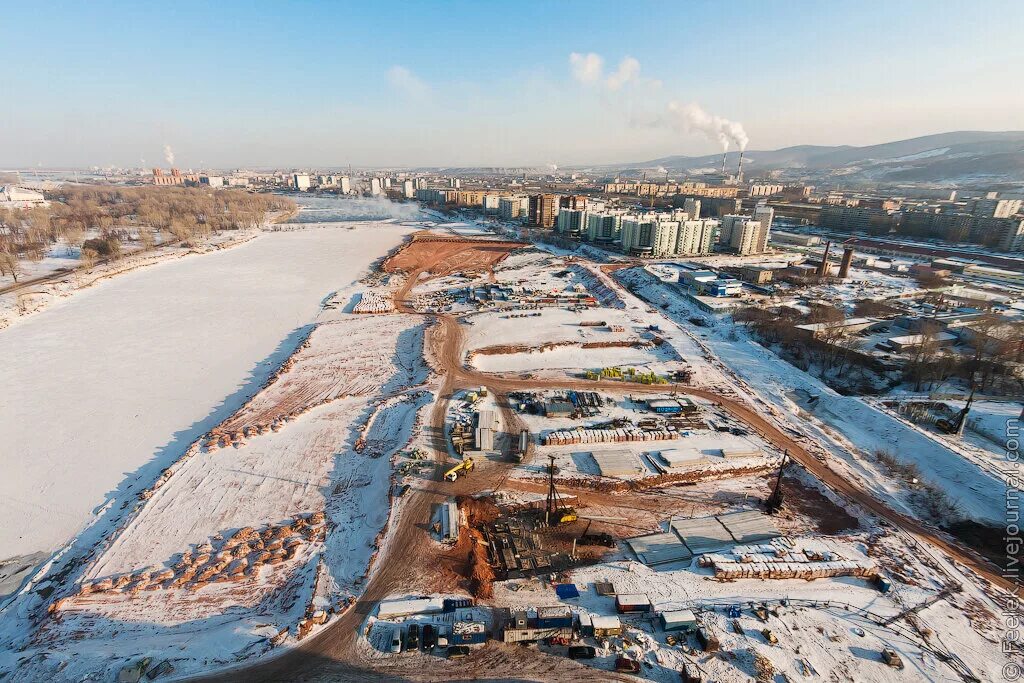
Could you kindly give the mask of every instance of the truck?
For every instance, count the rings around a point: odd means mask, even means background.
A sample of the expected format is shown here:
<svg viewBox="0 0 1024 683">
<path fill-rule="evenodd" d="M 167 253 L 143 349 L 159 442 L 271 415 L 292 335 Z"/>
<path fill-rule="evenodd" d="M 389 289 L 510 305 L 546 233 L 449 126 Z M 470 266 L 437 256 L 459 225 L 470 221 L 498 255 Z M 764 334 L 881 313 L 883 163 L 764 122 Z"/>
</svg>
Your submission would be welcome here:
<svg viewBox="0 0 1024 683">
<path fill-rule="evenodd" d="M 511 450 L 511 455 L 513 462 L 522 463 L 527 454 L 529 442 L 529 431 L 526 429 L 522 429 Z"/>
<path fill-rule="evenodd" d="M 461 476 L 465 476 L 474 469 L 474 460 L 470 457 L 468 457 L 447 470 L 444 475 L 444 478 L 449 481 L 454 482 Z"/>
</svg>

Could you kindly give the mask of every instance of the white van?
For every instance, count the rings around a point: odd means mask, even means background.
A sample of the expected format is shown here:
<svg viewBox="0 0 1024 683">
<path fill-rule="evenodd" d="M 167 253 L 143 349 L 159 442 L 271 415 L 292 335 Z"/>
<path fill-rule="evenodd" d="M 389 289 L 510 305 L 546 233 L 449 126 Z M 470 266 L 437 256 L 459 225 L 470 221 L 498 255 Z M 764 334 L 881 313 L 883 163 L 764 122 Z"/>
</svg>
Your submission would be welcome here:
<svg viewBox="0 0 1024 683">
<path fill-rule="evenodd" d="M 397 626 L 392 630 L 391 646 L 390 651 L 393 653 L 399 653 L 402 651 L 403 635 L 401 626 Z"/>
</svg>

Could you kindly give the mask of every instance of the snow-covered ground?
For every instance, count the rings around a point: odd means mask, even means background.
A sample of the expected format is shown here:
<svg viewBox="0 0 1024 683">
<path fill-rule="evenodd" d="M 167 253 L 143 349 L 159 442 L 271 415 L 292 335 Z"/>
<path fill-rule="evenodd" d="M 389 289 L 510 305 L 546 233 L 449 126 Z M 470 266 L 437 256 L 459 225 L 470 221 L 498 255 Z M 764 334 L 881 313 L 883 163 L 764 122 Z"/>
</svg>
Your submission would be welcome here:
<svg viewBox="0 0 1024 683">
<path fill-rule="evenodd" d="M 0 355 L 9 361 L 0 365 L 0 440 L 3 444 L 0 507 L 6 521 L 0 533 L 0 558 L 55 551 L 97 517 L 112 512 L 152 482 L 161 470 L 181 455 L 192 441 L 236 410 L 262 384 L 305 335 L 326 294 L 349 285 L 414 228 L 394 224 L 348 223 L 345 228 L 313 228 L 265 234 L 238 247 L 145 268 L 104 282 L 0 332 Z"/>
<path fill-rule="evenodd" d="M 1000 652 L 999 623 L 987 598 L 972 586 L 923 610 L 918 616 L 921 626 L 934 631 L 927 642 L 902 620 L 885 627 L 879 620 L 936 595 L 945 575 L 956 570 L 903 537 L 858 535 L 849 537 L 793 537 L 795 548 L 834 553 L 844 559 L 870 565 L 877 560 L 883 573 L 894 578 L 895 589 L 884 596 L 864 578 L 714 580 L 710 570 L 698 568 L 696 563 L 678 563 L 650 568 L 620 554 L 598 564 L 573 570 L 562 580 L 576 585 L 581 597 L 560 601 L 547 584 L 530 579 L 496 584 L 494 603 L 515 609 L 564 603 L 582 615 L 616 615 L 615 598 L 596 594 L 596 582 L 610 582 L 617 593 L 647 595 L 655 612 L 619 616 L 626 636 L 585 640 L 597 647 L 598 657 L 584 662 L 600 670 L 611 670 L 616 656 L 626 655 L 642 663 L 641 675 L 648 680 L 677 681 L 683 664 L 697 664 L 708 680 L 735 681 L 755 679 L 754 656 L 770 662 L 775 674 L 764 680 L 801 680 L 808 677 L 830 680 L 877 682 L 930 680 L 954 683 L 963 679 L 942 659 L 949 651 L 981 680 L 997 680 L 1007 660 Z M 665 632 L 657 615 L 662 612 L 683 609 L 703 611 L 702 618 L 721 642 L 721 653 L 704 653 L 695 637 L 683 638 L 684 648 L 666 643 L 666 635 L 678 635 L 678 628 Z M 884 647 L 894 648 L 903 660 L 903 669 L 888 668 L 880 659 Z M 754 614 L 752 605 L 767 604 L 764 622 Z M 772 645 L 761 631 L 767 628 L 779 642 Z M 728 617 L 729 606 L 741 609 L 740 617 Z M 898 579 L 885 569 L 896 565 L 901 573 Z M 564 654 L 564 648 L 554 647 L 553 654 Z"/>
<path fill-rule="evenodd" d="M 656 303 L 666 305 L 665 310 L 680 324 L 702 339 L 712 352 L 768 403 L 779 417 L 795 422 L 841 446 L 831 449 L 855 477 L 877 495 L 890 498 L 905 508 L 907 491 L 878 468 L 871 455 L 880 450 L 888 451 L 901 460 L 916 463 L 926 479 L 940 486 L 969 518 L 999 521 L 1005 513 L 1000 497 L 991 494 L 1002 489 L 1002 482 L 961 455 L 864 400 L 840 395 L 817 379 L 791 365 L 750 338 L 742 328 L 720 322 L 711 327 L 695 327 L 688 322 L 688 317 L 698 313 L 673 291 L 639 269 L 624 274 L 625 279 Z"/>
<path fill-rule="evenodd" d="M 289 225 L 234 249 L 144 269 L 89 290 L 0 334 L 17 355 L 33 354 L 62 374 L 34 376 L 21 367 L 2 368 L 24 392 L 10 402 L 23 416 L 9 438 L 34 456 L 4 466 L 22 468 L 3 485 L 37 493 L 37 501 L 6 496 L 20 504 L 8 514 L 19 521 L 3 542 L 27 555 L 43 538 L 42 555 L 49 554 L 88 523 L 92 524 L 33 578 L 46 592 L 21 592 L 0 611 L 0 638 L 11 656 L 0 659 L 0 668 L 21 680 L 69 680 L 104 671 L 107 678 L 141 655 L 170 661 L 180 675 L 258 655 L 276 644 L 294 643 L 310 610 L 339 611 L 356 596 L 390 514 L 393 455 L 411 438 L 431 395 L 416 386 L 428 376 L 422 361 L 423 327 L 419 317 L 349 315 L 323 303 L 350 297 L 370 264 L 419 225 L 349 221 L 329 224 Z M 62 418 L 55 428 L 46 425 L 47 407 Z M 55 466 L 77 449 L 75 467 Z M 32 502 L 65 514 L 38 515 Z M 124 349 L 123 368 L 115 354 L 96 349 Z M 69 345 L 70 337 L 86 341 L 81 348 Z M 121 483 L 102 505 L 102 493 Z M 237 546 L 231 540 L 243 535 L 251 540 Z M 53 601 L 53 618 L 43 617 Z"/>
</svg>

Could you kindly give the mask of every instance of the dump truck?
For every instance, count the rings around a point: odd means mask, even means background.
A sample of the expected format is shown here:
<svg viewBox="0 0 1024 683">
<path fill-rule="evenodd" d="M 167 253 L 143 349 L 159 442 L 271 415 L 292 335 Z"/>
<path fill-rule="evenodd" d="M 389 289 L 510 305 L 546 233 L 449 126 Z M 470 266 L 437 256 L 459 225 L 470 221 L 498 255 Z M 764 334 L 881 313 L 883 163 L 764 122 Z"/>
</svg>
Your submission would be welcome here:
<svg viewBox="0 0 1024 683">
<path fill-rule="evenodd" d="M 468 457 L 447 470 L 444 475 L 445 479 L 453 482 L 457 480 L 459 476 L 464 476 L 474 469 L 474 460 L 470 457 Z"/>
</svg>

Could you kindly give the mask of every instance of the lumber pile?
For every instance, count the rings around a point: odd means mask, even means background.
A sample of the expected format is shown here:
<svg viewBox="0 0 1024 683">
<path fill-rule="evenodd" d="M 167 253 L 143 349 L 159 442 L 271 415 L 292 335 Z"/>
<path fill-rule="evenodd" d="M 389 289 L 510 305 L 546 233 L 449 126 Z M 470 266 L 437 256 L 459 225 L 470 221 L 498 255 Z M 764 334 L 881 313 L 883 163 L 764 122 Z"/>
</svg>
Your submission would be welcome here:
<svg viewBox="0 0 1024 683">
<path fill-rule="evenodd" d="M 358 302 L 352 309 L 353 313 L 360 314 L 370 314 L 389 313 L 394 310 L 392 298 L 375 292 L 362 292 Z"/>
<path fill-rule="evenodd" d="M 227 538 L 217 540 L 217 544 L 208 541 L 182 553 L 180 558 L 173 566 L 164 568 L 149 568 L 139 571 L 82 583 L 78 592 L 79 596 L 100 593 L 135 593 L 162 589 L 183 588 L 194 590 L 212 582 L 235 582 L 254 575 L 264 565 L 277 565 L 294 558 L 304 545 L 323 542 L 326 535 L 326 521 L 324 513 L 318 512 L 294 516 L 290 521 L 275 525 L 268 525 L 260 530 L 249 527 L 242 528 Z"/>
</svg>

